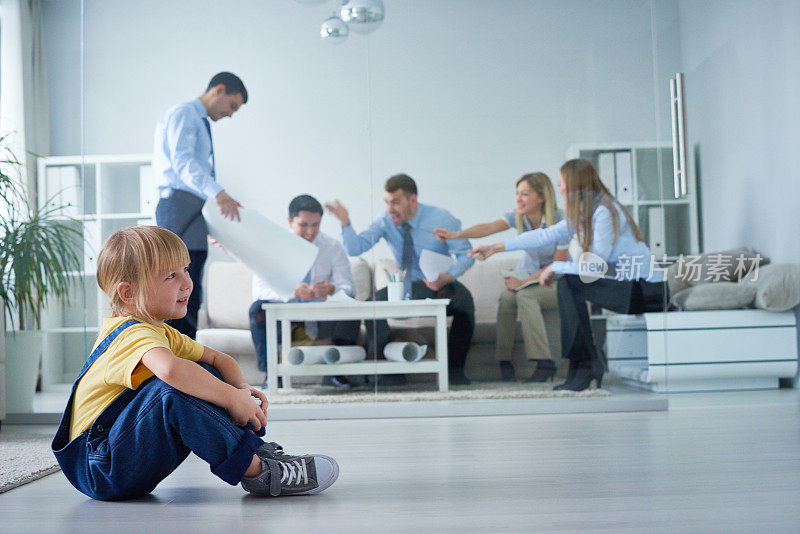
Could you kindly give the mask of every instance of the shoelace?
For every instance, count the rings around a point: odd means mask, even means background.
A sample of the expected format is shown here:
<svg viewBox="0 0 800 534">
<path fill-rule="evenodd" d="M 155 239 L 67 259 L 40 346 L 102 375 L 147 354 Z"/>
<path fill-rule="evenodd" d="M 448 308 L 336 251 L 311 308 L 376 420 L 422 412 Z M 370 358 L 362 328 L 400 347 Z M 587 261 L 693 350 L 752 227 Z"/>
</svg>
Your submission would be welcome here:
<svg viewBox="0 0 800 534">
<path fill-rule="evenodd" d="M 275 442 L 269 442 L 265 444 L 268 445 L 272 450 L 272 454 L 280 456 L 289 456 L 284 452 L 283 447 L 279 444 Z"/>
<path fill-rule="evenodd" d="M 302 484 L 308 484 L 308 476 L 306 462 L 303 458 L 287 462 L 279 461 L 277 462 L 281 468 L 282 472 L 281 483 L 285 485 L 290 485 L 294 484 L 300 486 L 302 480 Z"/>
</svg>

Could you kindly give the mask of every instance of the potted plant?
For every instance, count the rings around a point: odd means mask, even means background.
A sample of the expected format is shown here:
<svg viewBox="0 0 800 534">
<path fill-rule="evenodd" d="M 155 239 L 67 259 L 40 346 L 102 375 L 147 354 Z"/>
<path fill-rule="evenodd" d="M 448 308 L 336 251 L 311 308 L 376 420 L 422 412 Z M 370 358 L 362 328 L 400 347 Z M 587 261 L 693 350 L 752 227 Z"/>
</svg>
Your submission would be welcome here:
<svg viewBox="0 0 800 534">
<path fill-rule="evenodd" d="M 70 282 L 81 267 L 80 259 L 82 235 L 74 219 L 64 215 L 63 208 L 53 198 L 41 204 L 32 199 L 20 178 L 20 163 L 9 144 L 7 134 L 0 137 L 0 298 L 4 302 L 6 324 L 12 328 L 5 335 L 6 409 L 8 413 L 31 412 L 42 349 L 42 335 L 39 331 L 42 307 L 50 298 L 63 299 L 68 298 Z"/>
</svg>

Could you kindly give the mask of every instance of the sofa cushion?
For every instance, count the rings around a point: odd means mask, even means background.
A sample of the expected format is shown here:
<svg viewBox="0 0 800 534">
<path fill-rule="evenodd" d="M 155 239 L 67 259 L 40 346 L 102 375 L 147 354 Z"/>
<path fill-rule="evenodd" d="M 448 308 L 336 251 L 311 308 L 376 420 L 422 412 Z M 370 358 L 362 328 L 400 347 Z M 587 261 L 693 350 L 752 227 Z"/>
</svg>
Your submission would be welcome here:
<svg viewBox="0 0 800 534">
<path fill-rule="evenodd" d="M 227 354 L 237 355 L 244 354 L 256 354 L 249 329 L 221 328 L 210 328 L 197 331 L 196 340 L 203 345 L 210 347 Z"/>
<path fill-rule="evenodd" d="M 751 304 L 756 295 L 755 287 L 747 283 L 718 282 L 720 283 L 705 284 L 687 288 L 673 295 L 670 301 L 675 307 L 681 310 L 716 310 L 745 308 Z"/>
<path fill-rule="evenodd" d="M 353 278 L 355 289 L 355 296 L 356 300 L 364 301 L 368 299 L 371 293 L 372 287 L 372 273 L 369 265 L 366 260 L 360 257 L 351 257 L 350 260 L 351 273 Z"/>
<path fill-rule="evenodd" d="M 689 255 L 684 257 L 684 265 L 675 264 L 677 270 L 682 272 L 676 277 L 691 286 L 696 286 L 709 283 L 724 282 L 738 282 L 749 271 L 754 269 L 756 265 L 761 266 L 768 264 L 770 260 L 746 247 L 741 247 L 724 251 L 704 253 L 698 256 Z"/>
<path fill-rule="evenodd" d="M 669 294 L 674 296 L 690 287 L 689 283 L 685 278 L 683 268 L 679 262 L 677 262 L 672 264 L 666 269 L 665 274 L 666 281 L 668 286 Z"/>
<path fill-rule="evenodd" d="M 745 276 L 744 283 L 755 288 L 755 306 L 768 311 L 786 311 L 800 304 L 800 266 L 789 264 L 765 265 Z"/>
<path fill-rule="evenodd" d="M 234 261 L 227 262 L 216 261 L 207 265 L 206 292 L 206 302 L 209 326 L 214 328 L 231 329 L 243 329 L 249 331 L 249 317 L 248 312 L 252 297 L 252 272 L 241 263 Z"/>
<path fill-rule="evenodd" d="M 519 260 L 520 254 L 501 254 L 484 261 L 478 261 L 458 279 L 470 290 L 474 300 L 476 323 L 495 323 L 500 295 L 505 289 L 504 277 L 500 274 L 500 269 L 514 269 Z"/>
</svg>

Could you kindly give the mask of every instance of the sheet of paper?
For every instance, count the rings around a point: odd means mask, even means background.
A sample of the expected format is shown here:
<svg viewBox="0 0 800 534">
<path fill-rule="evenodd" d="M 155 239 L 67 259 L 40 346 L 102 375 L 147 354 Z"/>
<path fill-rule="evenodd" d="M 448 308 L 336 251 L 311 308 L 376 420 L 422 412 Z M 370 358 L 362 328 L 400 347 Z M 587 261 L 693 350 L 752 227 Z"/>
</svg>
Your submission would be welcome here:
<svg viewBox="0 0 800 534">
<path fill-rule="evenodd" d="M 337 290 L 335 293 L 327 297 L 326 302 L 357 302 L 357 300 L 353 298 L 348 295 L 342 290 Z"/>
<path fill-rule="evenodd" d="M 291 298 L 297 285 L 301 282 L 310 269 L 319 251 L 318 247 L 294 234 L 286 228 L 280 226 L 256 211 L 239 207 L 241 222 L 232 221 L 223 217 L 214 203 L 206 203 L 203 212 L 210 235 L 222 244 L 231 255 L 246 266 L 269 285 L 279 295 L 285 299 Z"/>
<path fill-rule="evenodd" d="M 384 349 L 384 356 L 389 360 L 403 362 L 415 362 L 421 360 L 427 351 L 427 345 L 418 345 L 417 343 L 409 342 L 391 342 L 386 345 Z"/>
<path fill-rule="evenodd" d="M 535 285 L 539 285 L 539 281 L 537 280 L 532 280 L 524 283 L 518 287 L 515 291 L 518 291 L 527 287 Z"/>
<path fill-rule="evenodd" d="M 451 267 L 454 262 L 453 258 L 450 256 L 441 254 L 425 249 L 420 254 L 419 261 L 420 269 L 427 280 L 432 281 L 437 280 L 440 274 L 447 271 Z"/>
</svg>

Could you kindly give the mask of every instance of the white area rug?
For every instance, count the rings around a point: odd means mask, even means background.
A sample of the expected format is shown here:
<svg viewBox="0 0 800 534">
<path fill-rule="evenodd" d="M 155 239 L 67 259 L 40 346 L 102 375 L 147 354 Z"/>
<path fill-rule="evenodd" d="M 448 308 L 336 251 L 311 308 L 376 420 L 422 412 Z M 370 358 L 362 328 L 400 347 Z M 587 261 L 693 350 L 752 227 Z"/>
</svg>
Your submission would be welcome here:
<svg viewBox="0 0 800 534">
<path fill-rule="evenodd" d="M 56 460 L 50 449 L 50 444 L 55 432 L 55 426 L 8 425 L 4 424 L 0 430 L 0 493 L 4 492 L 59 470 Z"/>
<path fill-rule="evenodd" d="M 459 400 L 516 399 L 551 398 L 573 398 L 606 397 L 612 395 L 605 389 L 588 389 L 581 392 L 563 391 L 553 391 L 553 382 L 544 384 L 512 382 L 475 382 L 468 386 L 452 386 L 448 392 L 439 392 L 435 385 L 417 384 L 399 387 L 379 387 L 377 393 L 373 387 L 360 386 L 347 390 L 339 390 L 332 387 L 315 385 L 301 385 L 291 388 L 281 388 L 276 394 L 268 394 L 268 402 L 276 404 L 300 404 L 370 402 L 448 401 Z"/>
</svg>

